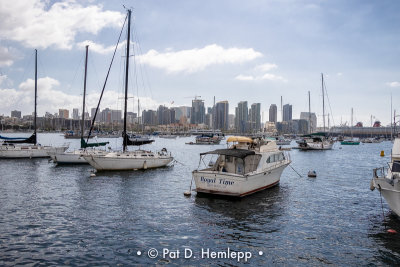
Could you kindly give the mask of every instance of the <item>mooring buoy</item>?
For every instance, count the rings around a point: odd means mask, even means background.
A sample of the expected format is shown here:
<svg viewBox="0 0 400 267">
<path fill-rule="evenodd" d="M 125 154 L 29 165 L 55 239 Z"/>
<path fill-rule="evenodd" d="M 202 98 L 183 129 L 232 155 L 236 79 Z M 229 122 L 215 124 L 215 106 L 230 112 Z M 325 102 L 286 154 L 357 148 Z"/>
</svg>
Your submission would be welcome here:
<svg viewBox="0 0 400 267">
<path fill-rule="evenodd" d="M 383 157 L 385 156 L 384 150 L 383 150 L 380 152 L 380 156 Z"/>
<path fill-rule="evenodd" d="M 315 178 L 317 177 L 317 175 L 315 170 L 310 170 L 308 173 L 308 177 Z"/>
<path fill-rule="evenodd" d="M 189 191 L 185 191 L 184 194 L 184 196 L 191 196 L 191 192 Z"/>
</svg>

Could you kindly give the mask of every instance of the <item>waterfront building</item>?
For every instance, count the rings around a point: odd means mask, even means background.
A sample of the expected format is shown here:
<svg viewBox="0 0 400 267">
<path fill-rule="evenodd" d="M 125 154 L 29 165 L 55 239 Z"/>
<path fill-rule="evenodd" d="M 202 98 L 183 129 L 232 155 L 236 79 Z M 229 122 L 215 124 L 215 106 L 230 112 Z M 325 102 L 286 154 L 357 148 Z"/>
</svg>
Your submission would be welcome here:
<svg viewBox="0 0 400 267">
<path fill-rule="evenodd" d="M 204 124 L 205 122 L 205 111 L 204 100 L 197 99 L 193 99 L 192 102 L 191 115 L 190 120 L 191 124 Z"/>
<path fill-rule="evenodd" d="M 256 132 L 260 130 L 261 128 L 261 104 L 259 103 L 253 103 L 251 106 L 249 113 L 249 123 L 250 129 L 252 132 Z"/>
<path fill-rule="evenodd" d="M 308 113 L 310 112 L 301 112 L 300 115 L 300 119 L 309 121 L 310 119 L 309 129 L 310 127 L 310 133 L 316 132 L 317 130 L 317 117 L 315 113 L 314 112 Z"/>
<path fill-rule="evenodd" d="M 168 124 L 175 123 L 175 111 L 174 109 L 170 109 L 162 105 L 160 105 L 157 111 L 157 115 L 158 125 L 164 125 Z"/>
<path fill-rule="evenodd" d="M 15 111 L 11 111 L 11 117 L 20 119 L 21 117 L 21 111 L 13 110 Z"/>
<path fill-rule="evenodd" d="M 153 110 L 145 110 L 142 112 L 143 124 L 146 125 L 157 125 L 157 112 Z"/>
<path fill-rule="evenodd" d="M 68 119 L 69 117 L 69 110 L 65 109 L 59 109 L 59 118 L 61 118 Z"/>
<path fill-rule="evenodd" d="M 221 101 L 217 103 L 216 102 L 215 111 L 215 129 L 226 130 L 230 129 L 229 128 L 229 105 L 228 101 Z"/>
<path fill-rule="evenodd" d="M 74 120 L 79 119 L 79 109 L 78 108 L 74 108 L 73 111 L 73 118 Z"/>
<path fill-rule="evenodd" d="M 277 121 L 277 108 L 276 104 L 271 104 L 269 110 L 269 122 L 272 122 L 276 123 Z"/>
<path fill-rule="evenodd" d="M 292 120 L 292 105 L 286 104 L 284 105 L 283 106 L 283 121 L 287 121 L 287 122 Z"/>
<path fill-rule="evenodd" d="M 247 131 L 248 127 L 248 106 L 247 101 L 242 101 L 238 103 L 238 107 L 235 108 L 235 116 L 236 120 L 235 127 L 237 131 L 241 133 L 245 133 Z"/>
<path fill-rule="evenodd" d="M 120 110 L 111 110 L 111 122 L 118 121 L 116 122 L 122 121 L 122 111 Z"/>
<path fill-rule="evenodd" d="M 234 114 L 230 114 L 229 113 L 228 118 L 229 129 L 234 129 L 235 125 L 235 116 Z"/>
</svg>

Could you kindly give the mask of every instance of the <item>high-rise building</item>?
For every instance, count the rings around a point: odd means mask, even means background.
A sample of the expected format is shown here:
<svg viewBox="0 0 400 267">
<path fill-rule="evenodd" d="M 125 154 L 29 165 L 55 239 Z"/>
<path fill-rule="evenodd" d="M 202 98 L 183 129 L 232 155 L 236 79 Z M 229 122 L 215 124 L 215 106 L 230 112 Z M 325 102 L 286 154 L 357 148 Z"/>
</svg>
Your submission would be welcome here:
<svg viewBox="0 0 400 267">
<path fill-rule="evenodd" d="M 79 109 L 78 108 L 74 108 L 73 111 L 73 119 L 75 120 L 79 119 Z"/>
<path fill-rule="evenodd" d="M 251 130 L 256 132 L 260 130 L 261 128 L 261 104 L 259 103 L 253 103 L 251 106 L 249 113 L 249 125 Z"/>
<path fill-rule="evenodd" d="M 301 112 L 300 115 L 300 119 L 303 120 L 310 121 L 309 126 L 309 132 L 311 133 L 316 132 L 317 126 L 317 117 L 315 113 L 311 112 L 312 113 L 306 112 Z"/>
<path fill-rule="evenodd" d="M 247 131 L 248 127 L 247 128 L 248 120 L 248 106 L 247 101 L 242 101 L 238 103 L 238 106 L 235 110 L 236 125 L 235 126 L 237 131 L 241 133 L 245 133 Z"/>
<path fill-rule="evenodd" d="M 157 112 L 153 110 L 145 110 L 142 112 L 143 124 L 148 125 L 157 125 Z"/>
<path fill-rule="evenodd" d="M 221 101 L 217 103 L 216 102 L 215 111 L 215 128 L 217 129 L 224 130 L 228 130 L 229 128 L 229 105 L 228 101 Z"/>
<path fill-rule="evenodd" d="M 276 104 L 271 104 L 269 110 L 269 122 L 272 122 L 276 123 L 277 121 L 277 108 Z"/>
<path fill-rule="evenodd" d="M 286 104 L 284 105 L 283 106 L 283 121 L 291 121 L 292 119 L 292 105 Z"/>
<path fill-rule="evenodd" d="M 117 121 L 122 121 L 122 111 L 120 110 L 111 110 L 111 120 L 112 122 Z"/>
<path fill-rule="evenodd" d="M 61 118 L 68 119 L 69 117 L 69 110 L 65 109 L 59 109 L 59 118 Z"/>
<path fill-rule="evenodd" d="M 13 110 L 15 111 L 11 111 L 11 117 L 18 118 L 20 119 L 21 117 L 21 111 Z"/>
<path fill-rule="evenodd" d="M 205 110 L 204 101 L 199 99 L 193 99 L 192 102 L 191 115 L 190 120 L 191 124 L 201 124 L 205 123 Z"/>
<path fill-rule="evenodd" d="M 164 125 L 168 124 L 175 123 L 175 111 L 174 109 L 170 109 L 162 105 L 160 105 L 157 111 L 157 116 L 158 124 L 160 125 Z"/>
</svg>

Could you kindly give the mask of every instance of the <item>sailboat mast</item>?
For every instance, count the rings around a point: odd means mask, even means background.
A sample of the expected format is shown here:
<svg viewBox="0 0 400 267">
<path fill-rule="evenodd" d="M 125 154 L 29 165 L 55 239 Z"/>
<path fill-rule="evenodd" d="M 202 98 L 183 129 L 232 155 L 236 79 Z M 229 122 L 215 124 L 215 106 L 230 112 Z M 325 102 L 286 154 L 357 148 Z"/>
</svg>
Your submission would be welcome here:
<svg viewBox="0 0 400 267">
<path fill-rule="evenodd" d="M 325 110 L 324 95 L 324 82 L 323 73 L 321 73 L 322 89 L 322 93 L 323 109 L 323 130 L 325 133 Z"/>
<path fill-rule="evenodd" d="M 34 110 L 34 130 L 35 140 L 35 144 L 37 143 L 36 140 L 37 140 L 36 136 L 37 130 L 37 49 L 35 49 L 35 89 Z"/>
<path fill-rule="evenodd" d="M 128 9 L 128 19 L 127 38 L 126 61 L 126 65 L 125 82 L 125 86 L 124 113 L 124 120 L 123 139 L 123 151 L 125 152 L 126 150 L 128 137 L 126 131 L 127 109 L 128 88 L 129 65 L 129 58 L 130 38 L 130 33 L 131 15 L 131 11 L 132 10 Z"/>
<path fill-rule="evenodd" d="M 353 140 L 353 134 L 352 130 L 353 126 L 353 107 L 351 110 L 351 126 L 350 124 L 351 128 L 350 127 L 351 130 L 351 137 Z"/>
<path fill-rule="evenodd" d="M 308 91 L 308 95 L 309 109 L 309 118 L 308 122 L 309 126 L 309 133 L 310 135 L 312 130 L 311 123 L 311 114 L 310 99 L 310 91 Z"/>
<path fill-rule="evenodd" d="M 84 79 L 84 83 L 83 100 L 82 114 L 81 131 L 81 137 L 83 140 L 84 136 L 84 129 L 85 111 L 85 106 L 86 88 L 87 74 L 87 70 L 88 52 L 88 45 L 86 45 L 85 65 Z"/>
</svg>

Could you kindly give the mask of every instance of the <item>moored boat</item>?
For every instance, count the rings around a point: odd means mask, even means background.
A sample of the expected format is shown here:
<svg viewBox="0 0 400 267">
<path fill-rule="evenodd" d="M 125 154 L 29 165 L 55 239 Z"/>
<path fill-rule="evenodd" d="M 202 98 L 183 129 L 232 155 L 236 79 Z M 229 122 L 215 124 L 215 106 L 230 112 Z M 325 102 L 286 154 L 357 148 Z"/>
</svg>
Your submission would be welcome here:
<svg viewBox="0 0 400 267">
<path fill-rule="evenodd" d="M 371 183 L 371 190 L 378 189 L 388 204 L 391 210 L 393 210 L 400 217 L 400 138 L 395 138 L 393 146 L 391 156 L 391 161 L 388 168 L 384 167 L 373 169 L 373 177 Z"/>
<path fill-rule="evenodd" d="M 308 135 L 304 135 L 300 141 L 297 141 L 298 145 L 299 150 L 328 150 L 332 149 L 334 142 L 333 140 L 328 137 L 326 133 L 315 133 Z"/>
<path fill-rule="evenodd" d="M 202 193 L 241 197 L 275 186 L 279 183 L 282 172 L 291 162 L 288 155 L 279 150 L 276 141 L 260 139 L 253 139 L 246 137 L 229 137 L 226 142 L 234 144 L 230 148 L 211 151 L 199 154 L 201 158 L 207 155 L 218 155 L 218 158 L 212 166 L 207 168 L 194 170 L 192 173 L 196 186 L 195 192 Z"/>
</svg>

